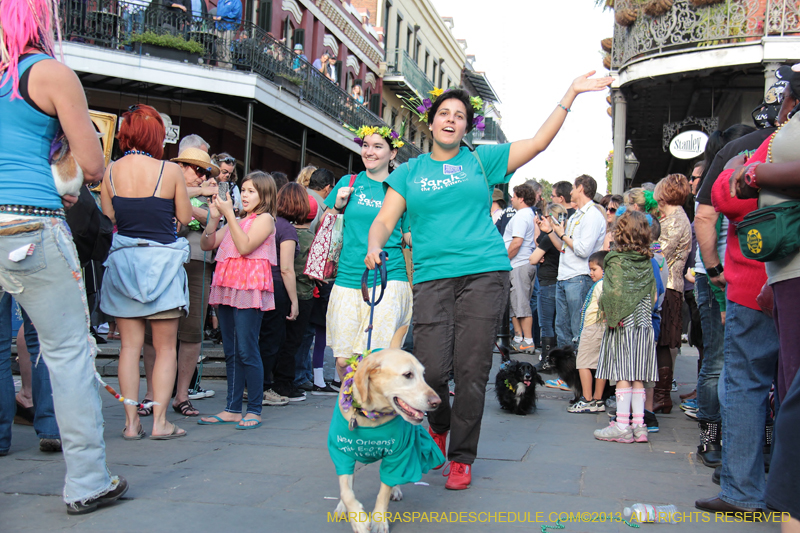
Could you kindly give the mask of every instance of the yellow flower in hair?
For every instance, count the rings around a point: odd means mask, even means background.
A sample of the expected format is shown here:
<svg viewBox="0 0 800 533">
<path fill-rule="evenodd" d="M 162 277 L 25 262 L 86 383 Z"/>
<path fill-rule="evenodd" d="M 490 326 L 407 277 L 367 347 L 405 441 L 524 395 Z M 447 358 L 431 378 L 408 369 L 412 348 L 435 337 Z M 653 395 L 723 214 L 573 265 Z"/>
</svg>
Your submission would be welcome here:
<svg viewBox="0 0 800 533">
<path fill-rule="evenodd" d="M 431 91 L 429 93 L 433 99 L 435 99 L 439 97 L 444 91 L 443 89 L 434 87 L 435 88 Z"/>
<path fill-rule="evenodd" d="M 399 140 L 398 140 L 394 142 L 394 147 L 399 149 L 403 147 L 405 143 L 403 141 Z"/>
<path fill-rule="evenodd" d="M 372 126 L 362 126 L 359 130 L 357 134 L 357 135 L 361 137 L 362 139 L 374 134 L 378 131 L 378 127 Z"/>
</svg>

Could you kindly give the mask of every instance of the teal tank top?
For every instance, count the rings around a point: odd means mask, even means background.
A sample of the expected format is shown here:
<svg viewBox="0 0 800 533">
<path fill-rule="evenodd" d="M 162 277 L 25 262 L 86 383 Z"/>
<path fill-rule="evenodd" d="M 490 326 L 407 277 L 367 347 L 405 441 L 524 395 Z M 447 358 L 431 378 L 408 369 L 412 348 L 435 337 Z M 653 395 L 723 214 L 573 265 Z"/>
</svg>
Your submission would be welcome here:
<svg viewBox="0 0 800 533">
<path fill-rule="evenodd" d="M 11 99 L 12 91 L 12 81 L 6 70 L 0 79 L 0 141 L 0 204 L 33 206 L 48 209 L 59 209 L 62 205 L 49 164 L 50 148 L 59 126 L 58 120 L 34 108 L 22 98 Z M 19 77 L 34 64 L 50 57 L 44 54 L 35 54 L 24 58 L 19 64 Z"/>
</svg>

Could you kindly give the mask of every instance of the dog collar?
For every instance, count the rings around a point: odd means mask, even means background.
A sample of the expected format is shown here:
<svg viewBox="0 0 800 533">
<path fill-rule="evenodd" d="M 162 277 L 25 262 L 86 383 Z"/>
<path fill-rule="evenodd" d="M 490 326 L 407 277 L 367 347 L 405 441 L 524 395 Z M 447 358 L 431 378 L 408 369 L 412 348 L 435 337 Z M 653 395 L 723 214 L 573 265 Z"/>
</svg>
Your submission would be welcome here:
<svg viewBox="0 0 800 533">
<path fill-rule="evenodd" d="M 354 375 L 360 362 L 374 351 L 379 351 L 380 349 L 369 350 L 359 355 L 354 355 L 347 360 L 348 365 L 346 371 L 341 387 L 340 404 L 344 412 L 352 409 L 353 415 L 349 422 L 349 429 L 352 430 L 358 426 L 355 415 L 359 414 L 371 420 L 389 416 L 394 416 L 398 413 L 392 410 L 391 412 L 369 411 L 365 410 L 355 401 L 353 397 Z"/>
</svg>

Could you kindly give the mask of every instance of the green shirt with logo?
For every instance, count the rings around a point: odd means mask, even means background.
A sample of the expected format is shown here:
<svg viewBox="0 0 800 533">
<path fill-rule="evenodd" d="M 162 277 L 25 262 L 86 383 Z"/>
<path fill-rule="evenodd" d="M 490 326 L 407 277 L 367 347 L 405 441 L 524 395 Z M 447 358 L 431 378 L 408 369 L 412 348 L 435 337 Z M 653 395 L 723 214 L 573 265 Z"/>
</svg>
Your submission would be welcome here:
<svg viewBox="0 0 800 533">
<path fill-rule="evenodd" d="M 361 280 L 366 267 L 364 261 L 368 248 L 368 238 L 369 230 L 383 203 L 385 192 L 383 183 L 370 179 L 364 170 L 358 174 L 353 186 L 354 190 L 349 198 L 344 215 L 343 244 L 335 284 L 346 288 L 361 289 Z M 387 267 L 388 281 L 408 281 L 404 258 L 401 248 L 403 218 L 395 227 L 384 249 L 388 253 Z M 333 208 L 340 188 L 349 186 L 351 175 L 346 175 L 339 180 L 335 187 L 326 198 L 325 203 L 328 207 Z M 369 287 L 373 282 L 373 276 L 369 275 Z"/>
<path fill-rule="evenodd" d="M 491 218 L 491 187 L 508 181 L 513 174 L 506 175 L 511 144 L 477 146 L 476 151 L 486 172 L 484 176 L 477 158 L 464 146 L 458 154 L 448 161 L 434 161 L 428 153 L 404 163 L 388 177 L 385 183 L 405 198 L 407 206 L 406 215 L 412 235 L 414 270 L 414 284 L 434 280 L 452 278 L 494 271 L 510 271 L 511 267 L 502 238 Z"/>
</svg>

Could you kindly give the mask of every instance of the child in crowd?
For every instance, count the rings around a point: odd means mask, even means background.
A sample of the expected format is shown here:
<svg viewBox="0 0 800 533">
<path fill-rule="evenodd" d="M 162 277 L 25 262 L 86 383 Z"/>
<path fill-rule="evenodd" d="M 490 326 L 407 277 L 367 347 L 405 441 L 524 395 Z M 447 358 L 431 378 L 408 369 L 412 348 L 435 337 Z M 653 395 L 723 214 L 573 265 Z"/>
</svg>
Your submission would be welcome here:
<svg viewBox="0 0 800 533">
<path fill-rule="evenodd" d="M 645 214 L 629 210 L 618 219 L 614 229 L 615 249 L 605 257 L 604 284 L 599 303 L 600 312 L 604 313 L 608 326 L 603 337 L 597 371 L 597 378 L 616 381 L 617 421 L 608 426 L 595 431 L 594 435 L 597 439 L 624 443 L 647 442 L 647 428 L 644 422 L 645 395 L 644 382 L 657 380 L 654 332 L 652 322 L 652 311 L 657 295 L 650 250 L 651 232 Z"/>
<path fill-rule="evenodd" d="M 217 415 L 201 418 L 200 425 L 235 424 L 237 429 L 253 429 L 261 426 L 261 418 L 264 371 L 259 349 L 259 334 L 263 312 L 275 308 L 271 264 L 277 264 L 275 237 L 275 218 L 277 195 L 275 183 L 269 174 L 256 170 L 246 176 L 241 187 L 242 206 L 246 217 L 240 220 L 235 217 L 233 203 L 229 195 L 224 201 L 216 195 L 210 210 L 210 220 L 206 228 L 216 228 L 222 215 L 229 223 L 219 231 L 202 234 L 201 246 L 204 251 L 220 248 L 216 256 L 217 263 L 211 288 L 209 303 L 217 308 L 226 362 L 227 386 L 226 409 Z M 246 416 L 242 418 L 242 402 L 245 385 L 249 391 Z"/>
<path fill-rule="evenodd" d="M 652 318 L 654 333 L 654 339 L 657 344 L 660 334 L 661 316 L 661 312 L 666 290 L 666 286 L 669 270 L 666 260 L 661 251 L 660 245 L 658 241 L 661 233 L 661 225 L 657 218 L 646 214 L 650 223 L 651 239 L 651 250 L 653 254 L 651 261 L 656 282 L 657 294 L 657 300 L 652 313 Z M 654 390 L 655 383 L 649 382 L 645 384 L 646 397 L 645 404 L 645 421 L 649 432 L 659 432 L 658 420 L 653 412 L 652 413 Z"/>
<path fill-rule="evenodd" d="M 599 301 L 603 289 L 604 261 L 608 251 L 599 251 L 589 256 L 590 277 L 594 283 L 588 294 L 581 311 L 582 323 L 576 365 L 580 376 L 583 393 L 579 401 L 567 408 L 568 412 L 574 413 L 603 412 L 605 408 L 602 398 L 606 380 L 599 378 L 595 379 L 594 393 L 592 389 L 593 378 L 591 370 L 597 368 L 601 347 L 606 325 L 599 308 Z"/>
</svg>

